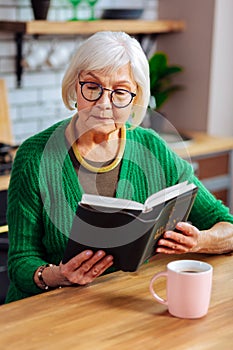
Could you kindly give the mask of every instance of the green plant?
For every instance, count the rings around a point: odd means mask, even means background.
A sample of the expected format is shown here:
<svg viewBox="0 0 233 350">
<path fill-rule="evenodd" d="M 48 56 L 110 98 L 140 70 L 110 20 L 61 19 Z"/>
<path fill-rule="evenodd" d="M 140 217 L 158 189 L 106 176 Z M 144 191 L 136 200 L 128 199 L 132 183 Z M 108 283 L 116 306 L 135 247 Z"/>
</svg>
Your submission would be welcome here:
<svg viewBox="0 0 233 350">
<path fill-rule="evenodd" d="M 173 76 L 183 71 L 183 67 L 178 65 L 168 65 L 168 59 L 167 55 L 163 52 L 157 52 L 149 59 L 150 79 L 150 85 L 151 97 L 150 108 L 153 109 L 159 110 L 162 106 L 172 94 L 184 88 L 182 85 L 173 84 Z"/>
</svg>

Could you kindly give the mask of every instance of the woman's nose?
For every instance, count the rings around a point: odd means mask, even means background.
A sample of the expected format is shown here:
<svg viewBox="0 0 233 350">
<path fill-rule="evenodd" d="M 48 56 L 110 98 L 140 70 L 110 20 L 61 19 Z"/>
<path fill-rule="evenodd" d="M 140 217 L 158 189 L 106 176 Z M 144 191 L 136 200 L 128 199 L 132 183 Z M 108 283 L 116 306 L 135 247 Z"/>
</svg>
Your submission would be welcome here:
<svg viewBox="0 0 233 350">
<path fill-rule="evenodd" d="M 104 104 L 105 109 L 106 107 L 107 106 L 111 107 L 112 104 L 111 99 L 111 91 L 107 89 L 103 89 L 103 92 L 99 100 L 98 101 L 99 103 Z"/>
</svg>

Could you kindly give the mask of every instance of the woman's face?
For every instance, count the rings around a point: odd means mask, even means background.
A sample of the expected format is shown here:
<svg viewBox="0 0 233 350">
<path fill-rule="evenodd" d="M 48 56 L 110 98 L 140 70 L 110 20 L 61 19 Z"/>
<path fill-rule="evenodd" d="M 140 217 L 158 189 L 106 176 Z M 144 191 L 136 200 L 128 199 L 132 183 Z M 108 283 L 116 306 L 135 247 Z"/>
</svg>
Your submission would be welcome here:
<svg viewBox="0 0 233 350">
<path fill-rule="evenodd" d="M 91 130 L 97 132 L 109 133 L 121 127 L 128 119 L 133 105 L 133 101 L 127 106 L 123 108 L 117 108 L 111 101 L 111 91 L 104 90 L 102 95 L 97 101 L 87 101 L 83 96 L 81 92 L 81 87 L 79 82 L 87 82 L 98 83 L 103 87 L 111 90 L 122 89 L 127 90 L 136 94 L 136 84 L 133 80 L 129 65 L 126 64 L 114 72 L 108 73 L 103 70 L 87 71 L 83 71 L 80 73 L 79 80 L 76 87 L 77 91 L 77 103 L 79 116 L 78 121 L 85 132 Z"/>
</svg>

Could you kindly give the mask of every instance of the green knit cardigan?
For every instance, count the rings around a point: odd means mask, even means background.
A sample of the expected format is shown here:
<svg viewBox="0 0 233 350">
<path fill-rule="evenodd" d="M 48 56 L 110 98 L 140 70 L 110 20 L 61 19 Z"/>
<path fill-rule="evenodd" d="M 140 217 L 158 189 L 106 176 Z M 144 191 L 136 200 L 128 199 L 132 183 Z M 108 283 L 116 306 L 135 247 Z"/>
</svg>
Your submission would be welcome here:
<svg viewBox="0 0 233 350">
<path fill-rule="evenodd" d="M 83 192 L 76 173 L 69 156 L 65 138 L 65 130 L 71 118 L 69 118 L 26 140 L 19 148 L 14 162 L 8 194 L 8 210 L 7 217 L 9 228 L 9 249 L 8 264 L 10 283 L 6 303 L 43 292 L 34 283 L 33 276 L 36 269 L 41 265 L 48 263 L 59 264 L 62 259 L 77 206 Z M 143 203 L 149 195 L 163 188 L 185 180 L 196 183 L 199 189 L 190 217 L 191 222 L 201 230 L 209 228 L 218 221 L 228 221 L 233 223 L 233 217 L 222 203 L 214 198 L 194 175 L 191 165 L 176 155 L 154 131 L 138 127 L 134 129 L 127 128 L 126 137 L 126 146 L 121 166 L 116 196 L 134 200 Z"/>
</svg>

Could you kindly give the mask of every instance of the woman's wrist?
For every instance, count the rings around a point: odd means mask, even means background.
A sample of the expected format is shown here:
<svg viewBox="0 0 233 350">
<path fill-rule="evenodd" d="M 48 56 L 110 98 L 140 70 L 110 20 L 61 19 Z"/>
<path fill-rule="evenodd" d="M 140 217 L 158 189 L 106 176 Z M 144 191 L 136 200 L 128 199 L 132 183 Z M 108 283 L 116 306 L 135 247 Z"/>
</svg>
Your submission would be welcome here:
<svg viewBox="0 0 233 350">
<path fill-rule="evenodd" d="M 233 226 L 231 223 L 225 222 L 220 222 L 216 224 L 211 228 L 207 230 L 201 231 L 200 232 L 198 239 L 197 245 L 193 251 L 199 253 L 221 254 L 226 253 L 233 251 L 233 240 L 232 238 Z"/>
<path fill-rule="evenodd" d="M 43 275 L 44 270 L 48 267 L 52 267 L 54 265 L 52 264 L 45 264 L 47 265 L 43 265 L 38 268 L 37 273 L 38 280 L 39 282 L 39 286 L 40 288 L 45 290 L 49 290 L 51 287 L 46 284 L 44 280 Z"/>
<path fill-rule="evenodd" d="M 42 289 L 46 291 L 64 286 L 70 285 L 70 283 L 61 275 L 60 271 L 59 266 L 51 264 L 46 264 L 41 266 L 36 270 L 36 271 L 34 275 L 34 280 L 37 286 Z"/>
</svg>

